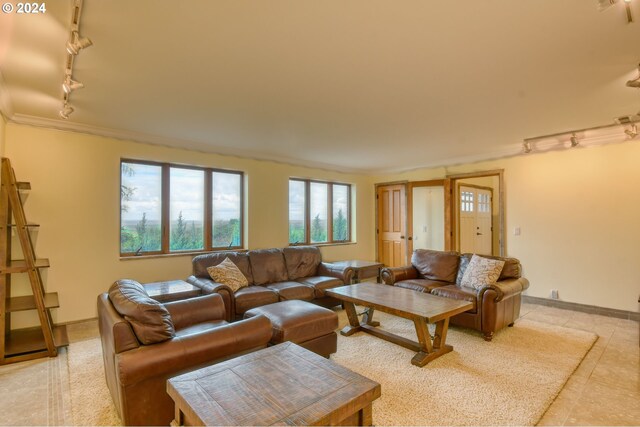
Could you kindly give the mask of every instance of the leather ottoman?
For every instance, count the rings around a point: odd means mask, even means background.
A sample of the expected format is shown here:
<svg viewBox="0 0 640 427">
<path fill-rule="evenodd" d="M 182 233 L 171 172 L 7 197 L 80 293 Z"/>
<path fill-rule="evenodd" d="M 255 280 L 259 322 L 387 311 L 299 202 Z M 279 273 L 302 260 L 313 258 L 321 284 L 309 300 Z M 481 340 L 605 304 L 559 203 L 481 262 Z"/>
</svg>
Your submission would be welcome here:
<svg viewBox="0 0 640 427">
<path fill-rule="evenodd" d="M 337 336 L 335 331 L 338 327 L 338 316 L 334 311 L 308 302 L 297 300 L 287 300 L 258 307 L 248 310 L 244 315 L 245 319 L 262 314 L 271 321 L 273 333 L 270 344 L 275 345 L 286 341 L 290 341 L 327 358 L 337 350 Z"/>
</svg>

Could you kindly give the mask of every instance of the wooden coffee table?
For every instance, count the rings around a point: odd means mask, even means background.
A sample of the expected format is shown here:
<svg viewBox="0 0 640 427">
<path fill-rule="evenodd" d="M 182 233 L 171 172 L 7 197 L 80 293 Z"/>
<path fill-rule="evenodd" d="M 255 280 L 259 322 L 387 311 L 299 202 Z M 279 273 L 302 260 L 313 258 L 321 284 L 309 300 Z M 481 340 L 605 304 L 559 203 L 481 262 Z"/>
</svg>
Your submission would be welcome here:
<svg viewBox="0 0 640 427">
<path fill-rule="evenodd" d="M 396 344 L 417 352 L 410 362 L 414 365 L 423 366 L 438 357 L 451 351 L 453 347 L 445 343 L 450 317 L 468 310 L 473 307 L 472 303 L 436 296 L 415 291 L 386 285 L 380 285 L 365 283 L 327 289 L 326 294 L 343 301 L 350 324 L 341 330 L 342 335 L 349 336 L 359 331 L 363 331 Z M 378 328 L 379 322 L 372 321 L 374 310 L 378 310 L 414 321 L 418 342 L 413 341 Z M 364 314 L 362 321 L 359 321 L 354 304 L 368 307 Z M 427 326 L 428 323 L 436 323 L 434 338 L 430 336 Z"/>
<path fill-rule="evenodd" d="M 171 425 L 204 425 L 208 426 L 231 425 L 372 425 L 372 402 L 381 395 L 381 388 L 379 384 L 291 342 L 286 342 L 275 346 L 271 347 L 169 379 L 167 385 L 167 392 L 175 402 L 175 419 Z"/>
</svg>

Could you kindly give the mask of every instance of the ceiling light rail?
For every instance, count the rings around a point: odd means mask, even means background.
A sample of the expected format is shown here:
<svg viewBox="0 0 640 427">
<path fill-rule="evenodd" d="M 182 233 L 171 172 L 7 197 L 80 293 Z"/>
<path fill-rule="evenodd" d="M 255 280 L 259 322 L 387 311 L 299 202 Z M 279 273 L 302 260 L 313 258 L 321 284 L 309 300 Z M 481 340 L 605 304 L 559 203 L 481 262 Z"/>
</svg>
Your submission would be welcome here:
<svg viewBox="0 0 640 427">
<path fill-rule="evenodd" d="M 638 135 L 637 123 L 640 123 L 640 112 L 639 114 L 628 116 L 623 116 L 616 118 L 614 123 L 605 125 L 567 131 L 524 139 L 522 150 L 524 153 L 543 152 L 561 149 L 599 145 L 615 141 L 634 140 Z"/>
<path fill-rule="evenodd" d="M 73 79 L 72 77 L 75 58 L 81 50 L 87 48 L 93 44 L 89 38 L 80 36 L 79 29 L 83 0 L 75 0 L 72 15 L 70 37 L 66 45 L 67 55 L 64 76 L 64 80 L 62 84 L 63 94 L 63 106 L 59 113 L 60 117 L 67 120 L 74 109 L 69 103 L 69 99 L 72 91 L 83 88 L 84 84 Z"/>
</svg>

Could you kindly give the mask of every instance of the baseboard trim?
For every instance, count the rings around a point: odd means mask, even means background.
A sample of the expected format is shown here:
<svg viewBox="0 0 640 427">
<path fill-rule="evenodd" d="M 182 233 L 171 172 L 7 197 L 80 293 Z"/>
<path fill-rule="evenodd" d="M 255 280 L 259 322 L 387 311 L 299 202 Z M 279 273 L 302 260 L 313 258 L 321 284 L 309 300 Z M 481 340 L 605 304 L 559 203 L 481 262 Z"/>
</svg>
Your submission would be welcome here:
<svg viewBox="0 0 640 427">
<path fill-rule="evenodd" d="M 521 300 L 525 303 L 537 304 L 546 306 L 583 312 L 591 314 L 596 314 L 604 316 L 632 320 L 640 322 L 640 313 L 623 310 L 607 308 L 583 304 L 545 298 L 523 295 Z"/>
</svg>

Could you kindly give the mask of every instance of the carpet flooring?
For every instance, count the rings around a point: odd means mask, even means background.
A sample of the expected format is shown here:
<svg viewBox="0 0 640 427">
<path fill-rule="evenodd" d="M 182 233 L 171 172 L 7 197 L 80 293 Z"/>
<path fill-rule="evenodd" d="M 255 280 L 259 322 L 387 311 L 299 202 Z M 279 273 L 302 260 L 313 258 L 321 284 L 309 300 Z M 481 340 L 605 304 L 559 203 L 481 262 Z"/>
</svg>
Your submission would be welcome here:
<svg viewBox="0 0 640 427">
<path fill-rule="evenodd" d="M 339 336 L 338 349 L 332 360 L 382 384 L 382 397 L 373 403 L 373 422 L 378 425 L 535 425 L 594 343 L 598 337 L 593 333 L 520 319 L 515 326 L 497 333 L 491 343 L 484 342 L 478 332 L 451 327 L 446 341 L 454 347 L 454 351 L 420 368 L 409 364 L 414 352 L 363 333 L 358 333 L 348 337 Z M 100 342 L 98 338 L 71 344 L 68 351 L 69 376 L 72 420 L 74 425 L 116 425 L 120 424 L 104 380 Z M 415 340 L 413 322 L 376 312 L 376 318 L 384 329 Z M 340 327 L 346 325 L 346 316 L 340 311 Z"/>
</svg>

